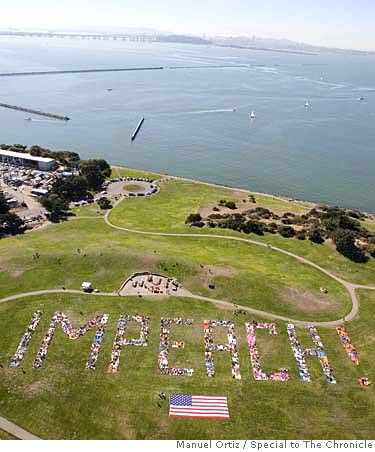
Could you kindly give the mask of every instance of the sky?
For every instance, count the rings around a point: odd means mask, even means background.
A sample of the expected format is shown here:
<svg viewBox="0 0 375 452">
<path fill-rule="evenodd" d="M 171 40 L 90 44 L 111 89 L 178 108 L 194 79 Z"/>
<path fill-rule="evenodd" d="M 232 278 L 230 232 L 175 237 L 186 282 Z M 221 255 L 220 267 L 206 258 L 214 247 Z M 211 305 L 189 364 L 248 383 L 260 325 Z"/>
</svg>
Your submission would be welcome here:
<svg viewBox="0 0 375 452">
<path fill-rule="evenodd" d="M 283 38 L 315 45 L 365 50 L 375 50 L 375 0 L 130 0 L 19 0 L 9 3 L 4 0 L 1 6 L 0 27 L 57 29 L 87 27 L 124 27 L 147 28 L 176 33 L 197 35 L 252 36 L 275 38 Z"/>
</svg>

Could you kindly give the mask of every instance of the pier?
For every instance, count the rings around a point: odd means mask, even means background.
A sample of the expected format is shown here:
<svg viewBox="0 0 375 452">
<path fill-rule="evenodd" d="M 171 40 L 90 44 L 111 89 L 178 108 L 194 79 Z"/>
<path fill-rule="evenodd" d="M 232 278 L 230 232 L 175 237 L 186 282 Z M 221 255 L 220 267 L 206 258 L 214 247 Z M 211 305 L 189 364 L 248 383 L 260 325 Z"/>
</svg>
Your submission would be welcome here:
<svg viewBox="0 0 375 452">
<path fill-rule="evenodd" d="M 65 70 L 41 71 L 15 72 L 0 73 L 0 77 L 30 76 L 45 75 L 73 74 L 86 73 L 114 72 L 140 71 L 164 70 L 164 67 L 136 67 L 134 68 L 114 68 L 92 69 L 87 69 Z"/>
<path fill-rule="evenodd" d="M 58 115 L 44 112 L 37 110 L 17 106 L 3 103 L 0 103 L 0 107 L 1 107 L 24 112 L 41 116 L 48 117 L 54 119 L 66 121 L 70 120 L 71 119 L 67 116 Z"/>
<path fill-rule="evenodd" d="M 136 137 L 144 121 L 144 117 L 142 117 L 142 118 L 138 124 L 131 137 L 131 141 L 135 141 L 134 140 Z"/>
</svg>

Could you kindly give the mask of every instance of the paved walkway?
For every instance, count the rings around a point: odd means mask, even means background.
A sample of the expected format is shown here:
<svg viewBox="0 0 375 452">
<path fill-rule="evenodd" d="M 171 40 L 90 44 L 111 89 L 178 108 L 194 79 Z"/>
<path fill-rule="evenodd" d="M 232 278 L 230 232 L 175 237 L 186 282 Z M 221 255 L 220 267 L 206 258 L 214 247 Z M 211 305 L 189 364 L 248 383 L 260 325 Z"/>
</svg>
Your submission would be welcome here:
<svg viewBox="0 0 375 452">
<path fill-rule="evenodd" d="M 12 422 L 0 416 L 0 429 L 1 429 L 12 435 L 17 438 L 24 440 L 38 440 L 42 439 L 38 437 L 25 430 Z"/>
</svg>

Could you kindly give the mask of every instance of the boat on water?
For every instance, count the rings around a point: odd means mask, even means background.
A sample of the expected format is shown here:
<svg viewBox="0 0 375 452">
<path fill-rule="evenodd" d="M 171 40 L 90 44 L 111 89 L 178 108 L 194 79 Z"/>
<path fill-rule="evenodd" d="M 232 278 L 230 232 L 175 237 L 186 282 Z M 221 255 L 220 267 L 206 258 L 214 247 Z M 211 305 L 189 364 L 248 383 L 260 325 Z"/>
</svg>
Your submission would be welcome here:
<svg viewBox="0 0 375 452">
<path fill-rule="evenodd" d="M 307 108 L 310 107 L 310 104 L 307 100 L 305 103 L 305 107 Z"/>
<path fill-rule="evenodd" d="M 255 119 L 256 117 L 256 115 L 254 111 L 253 111 L 249 114 L 249 118 L 251 119 Z"/>
<path fill-rule="evenodd" d="M 364 101 L 364 97 L 361 97 L 357 100 L 361 101 Z"/>
<path fill-rule="evenodd" d="M 27 121 L 32 121 L 32 118 L 30 117 L 25 117 L 24 120 Z"/>
<path fill-rule="evenodd" d="M 110 92 L 112 91 L 112 88 L 107 88 L 107 91 Z"/>
</svg>

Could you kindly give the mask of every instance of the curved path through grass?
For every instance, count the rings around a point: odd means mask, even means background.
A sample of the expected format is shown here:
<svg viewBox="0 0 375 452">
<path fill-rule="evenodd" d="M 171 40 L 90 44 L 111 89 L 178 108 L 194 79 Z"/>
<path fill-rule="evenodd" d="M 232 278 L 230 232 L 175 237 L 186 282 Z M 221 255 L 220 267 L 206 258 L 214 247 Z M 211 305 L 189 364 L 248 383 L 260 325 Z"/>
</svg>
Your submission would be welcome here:
<svg viewBox="0 0 375 452">
<path fill-rule="evenodd" d="M 375 290 L 375 286 L 370 286 L 351 283 L 337 276 L 331 272 L 316 264 L 296 254 L 274 246 L 255 240 L 238 237 L 213 234 L 172 233 L 135 230 L 115 225 L 109 219 L 110 211 L 108 211 L 104 217 L 104 220 L 108 226 L 125 232 L 146 235 L 170 237 L 212 238 L 217 239 L 238 241 L 268 248 L 289 256 L 304 264 L 308 265 L 314 268 L 340 283 L 349 293 L 352 303 L 352 308 L 349 314 L 343 318 L 336 321 L 326 322 L 314 322 L 318 325 L 325 326 L 337 326 L 344 321 L 349 321 L 355 318 L 359 312 L 359 300 L 356 293 L 356 289 L 364 289 Z M 290 321 L 301 324 L 306 322 L 297 321 L 280 316 L 246 307 L 240 306 L 243 309 L 253 313 L 264 315 L 271 318 Z M 223 301 L 212 299 L 206 297 L 194 296 L 194 298 L 219 303 L 229 303 Z M 121 199 L 113 206 L 115 207 L 124 200 Z"/>
<path fill-rule="evenodd" d="M 210 238 L 239 241 L 268 248 L 291 257 L 302 263 L 312 267 L 338 282 L 347 290 L 351 298 L 352 304 L 352 308 L 349 314 L 342 319 L 332 321 L 320 322 L 309 322 L 320 326 L 333 327 L 341 325 L 343 321 L 349 321 L 354 319 L 359 313 L 359 300 L 356 293 L 356 289 L 362 289 L 375 290 L 375 286 L 370 286 L 351 283 L 335 275 L 329 271 L 310 261 L 298 255 L 274 246 L 268 245 L 262 242 L 245 238 L 211 234 L 170 233 L 132 230 L 112 224 L 109 219 L 109 212 L 103 217 L 107 225 L 113 228 L 129 233 L 173 237 Z M 233 302 L 196 295 L 190 293 L 189 297 L 199 300 L 209 302 L 229 308 L 237 307 L 253 314 L 274 319 L 292 322 L 298 325 L 306 325 L 307 322 L 290 318 L 244 306 L 235 304 Z M 0 299 L 0 303 L 15 300 L 32 296 L 56 293 L 63 293 L 82 294 L 83 291 L 66 289 L 50 289 L 23 293 L 14 295 Z M 102 293 L 90 295 L 113 296 L 118 296 L 118 293 Z"/>
</svg>

